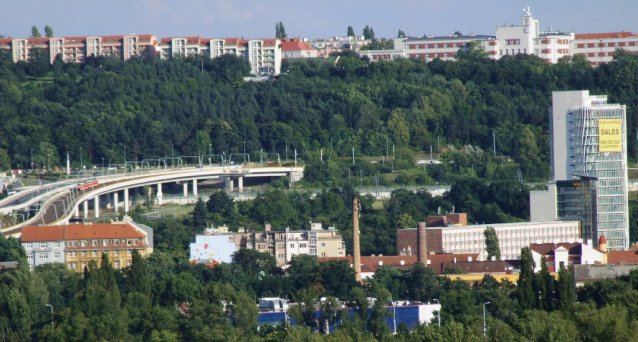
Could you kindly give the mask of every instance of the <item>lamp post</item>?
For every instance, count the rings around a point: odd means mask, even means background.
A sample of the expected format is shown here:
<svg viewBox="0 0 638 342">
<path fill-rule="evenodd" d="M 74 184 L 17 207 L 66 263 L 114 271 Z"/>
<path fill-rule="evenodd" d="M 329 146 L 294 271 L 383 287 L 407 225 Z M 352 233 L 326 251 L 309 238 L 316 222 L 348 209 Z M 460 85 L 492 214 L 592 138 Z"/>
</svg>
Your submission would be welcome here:
<svg viewBox="0 0 638 342">
<path fill-rule="evenodd" d="M 53 314 L 53 306 L 51 304 L 47 304 L 44 306 L 50 307 L 51 311 L 51 317 L 52 331 L 54 327 Z"/>
<path fill-rule="evenodd" d="M 124 147 L 124 153 L 123 158 L 124 156 L 124 173 L 126 173 L 126 147 L 124 144 L 123 149 Z"/>
<path fill-rule="evenodd" d="M 31 149 L 31 171 L 33 171 L 33 165 L 34 167 L 33 158 L 33 149 Z"/>
<path fill-rule="evenodd" d="M 484 325 L 483 330 L 483 334 L 484 340 L 486 337 L 486 326 L 485 319 L 486 321 L 485 306 L 488 304 L 490 304 L 490 302 L 485 302 L 483 305 L 483 321 Z"/>
<path fill-rule="evenodd" d="M 395 306 L 391 295 L 390 298 L 390 299 L 393 310 L 393 322 L 394 334 L 395 336 L 397 332 L 396 321 L 396 313 Z"/>
<path fill-rule="evenodd" d="M 438 315 L 438 325 L 440 328 L 441 324 L 440 320 L 441 318 L 441 311 L 440 308 L 437 317 Z M 432 299 L 432 300 L 438 302 L 436 303 L 440 305 L 440 303 L 438 299 Z"/>
</svg>

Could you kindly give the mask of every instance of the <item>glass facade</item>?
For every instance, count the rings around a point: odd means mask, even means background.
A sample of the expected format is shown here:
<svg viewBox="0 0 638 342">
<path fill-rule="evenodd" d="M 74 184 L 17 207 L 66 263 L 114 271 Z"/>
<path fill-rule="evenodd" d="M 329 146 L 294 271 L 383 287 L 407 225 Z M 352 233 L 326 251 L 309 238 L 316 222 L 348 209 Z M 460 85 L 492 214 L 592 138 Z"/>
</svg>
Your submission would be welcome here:
<svg viewBox="0 0 638 342">
<path fill-rule="evenodd" d="M 588 190 L 581 189 L 581 195 L 584 202 L 591 198 L 591 213 L 582 212 L 591 216 L 592 221 L 588 232 L 585 228 L 585 222 L 583 222 L 583 239 L 591 238 L 597 243 L 599 237 L 604 234 L 608 242 L 608 248 L 615 250 L 625 249 L 629 246 L 628 225 L 628 219 L 626 135 L 626 120 L 625 107 L 617 104 L 607 104 L 605 99 L 592 101 L 590 105 L 575 108 L 569 113 L 570 127 L 570 137 L 573 148 L 573 177 L 588 178 L 591 184 Z M 618 151 L 610 152 L 599 152 L 599 120 L 620 119 L 620 145 Z M 564 214 L 569 215 L 568 205 L 569 191 L 564 189 Z M 585 235 L 586 230 L 591 237 Z"/>
<path fill-rule="evenodd" d="M 583 179 L 576 181 L 556 181 L 557 215 L 557 220 L 562 221 L 581 221 L 581 238 L 584 240 L 592 239 L 597 245 L 597 228 L 596 211 L 597 207 L 596 202 L 597 198 L 596 189 L 596 183 L 595 179 L 583 177 Z"/>
</svg>

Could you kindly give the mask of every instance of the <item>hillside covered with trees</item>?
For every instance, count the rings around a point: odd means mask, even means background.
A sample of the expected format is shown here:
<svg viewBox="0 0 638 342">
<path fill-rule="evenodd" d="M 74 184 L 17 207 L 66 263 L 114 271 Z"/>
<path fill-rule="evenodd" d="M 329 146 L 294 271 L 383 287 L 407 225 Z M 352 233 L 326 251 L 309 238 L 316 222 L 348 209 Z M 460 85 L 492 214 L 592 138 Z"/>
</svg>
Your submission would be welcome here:
<svg viewBox="0 0 638 342">
<path fill-rule="evenodd" d="M 628 106 L 629 157 L 636 154 L 635 136 L 638 75 L 637 56 L 618 52 L 613 63 L 593 68 L 580 56 L 551 65 L 534 56 L 516 55 L 493 61 L 475 51 L 460 55 L 457 62 L 406 60 L 371 63 L 350 53 L 343 54 L 336 66 L 316 62 L 284 64 L 282 77 L 270 82 L 243 82 L 248 69 L 243 61 L 231 55 L 204 61 L 203 73 L 198 59 L 162 61 L 132 59 L 126 62 L 113 58 L 89 58 L 85 64 L 65 64 L 59 59 L 51 67 L 37 50 L 29 62 L 13 63 L 7 51 L 0 51 L 0 169 L 30 166 L 32 149 L 36 166 L 45 165 L 49 156 L 53 165 L 61 165 L 67 150 L 75 162 L 81 154 L 86 162 L 98 164 L 103 160 L 121 164 L 125 145 L 128 159 L 163 156 L 208 154 L 212 144 L 213 154 L 243 151 L 244 141 L 249 154 L 260 151 L 284 153 L 287 145 L 290 158 L 294 148 L 309 164 L 321 148 L 337 157 L 331 159 L 348 158 L 354 148 L 356 156 L 381 156 L 394 146 L 397 155 L 441 149 L 446 159 L 455 161 L 435 169 L 418 182 L 446 181 L 453 174 L 475 175 L 488 179 L 516 179 L 519 168 L 524 180 L 543 180 L 549 177 L 548 113 L 552 91 L 589 89 L 592 94 L 607 94 L 611 100 Z M 509 156 L 518 166 L 500 171 L 499 155 Z M 331 177 L 342 176 L 343 168 L 327 165 L 326 169 L 336 171 Z M 497 159 L 492 156 L 492 134 L 496 137 Z"/>
</svg>

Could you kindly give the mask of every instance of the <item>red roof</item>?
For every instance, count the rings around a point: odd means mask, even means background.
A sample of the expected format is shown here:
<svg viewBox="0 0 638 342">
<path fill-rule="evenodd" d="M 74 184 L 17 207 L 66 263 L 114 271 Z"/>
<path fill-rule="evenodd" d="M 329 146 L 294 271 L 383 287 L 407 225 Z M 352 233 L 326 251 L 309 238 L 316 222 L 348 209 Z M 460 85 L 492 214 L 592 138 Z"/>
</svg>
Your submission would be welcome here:
<svg viewBox="0 0 638 342">
<path fill-rule="evenodd" d="M 290 41 L 285 41 L 281 43 L 282 47 L 282 51 L 290 51 L 309 50 L 313 50 L 315 49 L 309 47 L 306 43 L 302 42 Z"/>
<path fill-rule="evenodd" d="M 28 242 L 51 241 L 64 241 L 64 226 L 29 226 L 22 228 L 21 239 L 22 242 Z"/>
<path fill-rule="evenodd" d="M 22 231 L 22 236 L 21 238 L 23 242 L 52 241 L 71 240 L 103 239 L 136 238 L 144 238 L 146 235 L 139 231 L 129 224 L 116 224 L 105 223 L 101 224 L 83 225 L 85 224 L 74 224 L 63 226 L 40 226 L 24 227 Z"/>
<path fill-rule="evenodd" d="M 625 38 L 635 36 L 635 34 L 631 32 L 622 31 L 622 32 L 597 33 L 576 34 L 575 37 L 576 40 L 589 39 L 594 39 L 617 38 Z"/>
<path fill-rule="evenodd" d="M 622 260 L 629 264 L 633 264 L 638 263 L 638 250 L 631 250 L 627 251 L 611 251 L 607 253 L 607 264 L 618 264 Z"/>
</svg>

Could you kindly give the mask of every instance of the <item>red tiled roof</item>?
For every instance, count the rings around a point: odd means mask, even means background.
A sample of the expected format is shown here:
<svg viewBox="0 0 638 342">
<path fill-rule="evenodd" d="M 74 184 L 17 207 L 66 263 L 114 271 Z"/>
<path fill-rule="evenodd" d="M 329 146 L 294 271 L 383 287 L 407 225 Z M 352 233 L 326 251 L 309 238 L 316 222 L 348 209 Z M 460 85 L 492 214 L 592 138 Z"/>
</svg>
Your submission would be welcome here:
<svg viewBox="0 0 638 342">
<path fill-rule="evenodd" d="M 64 226 L 30 226 L 22 228 L 21 239 L 22 242 L 28 242 L 51 241 L 60 241 L 64 240 Z"/>
<path fill-rule="evenodd" d="M 622 32 L 597 33 L 576 34 L 575 37 L 576 40 L 587 39 L 594 39 L 617 38 L 625 38 L 635 36 L 635 34 L 631 32 L 622 31 Z"/>
<path fill-rule="evenodd" d="M 94 224 L 90 225 L 76 224 L 66 226 L 65 236 L 65 240 L 97 239 L 129 238 L 145 238 L 144 234 L 138 231 L 129 224 L 111 224 L 108 223 L 104 224 Z"/>
<path fill-rule="evenodd" d="M 638 263 L 638 250 L 631 250 L 627 251 L 611 251 L 607 253 L 607 264 L 618 264 L 621 260 L 625 260 L 629 264 Z"/>
<path fill-rule="evenodd" d="M 540 244 L 530 244 L 530 249 L 544 256 L 547 255 L 554 255 L 553 251 L 557 248 L 561 246 L 569 250 L 569 254 L 580 254 L 580 243 L 556 243 L 558 244 L 550 243 L 542 243 Z M 572 253 L 572 248 L 577 247 L 578 245 L 578 251 L 574 250 L 574 253 Z"/>
<path fill-rule="evenodd" d="M 213 268 L 221 264 L 212 258 L 211 262 L 203 263 L 199 263 L 205 265 L 211 268 Z M 194 265 L 198 264 L 195 260 L 193 260 L 189 263 Z"/>
<path fill-rule="evenodd" d="M 287 41 L 281 43 L 282 47 L 282 51 L 288 51 L 309 50 L 315 50 L 312 48 L 308 47 L 308 45 L 303 42 Z"/>
</svg>

